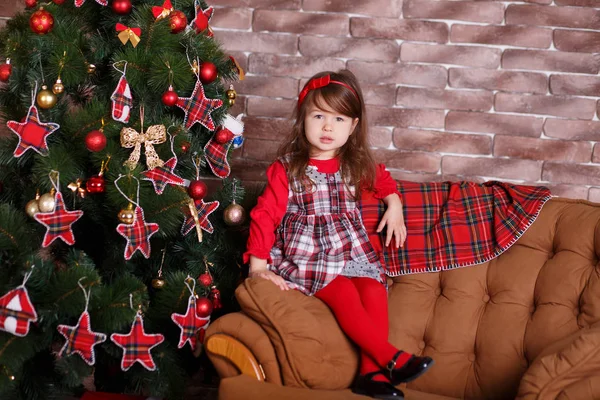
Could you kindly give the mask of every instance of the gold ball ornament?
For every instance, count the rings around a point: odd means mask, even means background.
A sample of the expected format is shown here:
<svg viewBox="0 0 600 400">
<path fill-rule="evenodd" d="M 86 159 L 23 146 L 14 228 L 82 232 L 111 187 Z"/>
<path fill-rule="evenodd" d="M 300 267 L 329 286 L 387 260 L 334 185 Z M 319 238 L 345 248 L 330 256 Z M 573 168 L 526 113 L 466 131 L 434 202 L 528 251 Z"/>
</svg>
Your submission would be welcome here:
<svg viewBox="0 0 600 400">
<path fill-rule="evenodd" d="M 34 215 L 40 211 L 38 205 L 38 201 L 37 199 L 33 199 L 28 202 L 25 207 L 25 212 L 26 212 L 28 216 L 33 218 Z"/>
<path fill-rule="evenodd" d="M 158 276 L 152 280 L 152 287 L 156 289 L 161 289 L 165 286 L 166 282 L 164 278 L 162 276 Z"/>
<path fill-rule="evenodd" d="M 96 71 L 96 66 L 94 64 L 88 63 L 87 66 L 87 73 L 90 74 L 94 74 Z"/>
<path fill-rule="evenodd" d="M 226 94 L 228 99 L 228 103 L 231 107 L 232 106 L 235 104 L 235 100 L 237 96 L 237 94 L 233 86 L 234 85 L 230 85 L 228 91 L 227 89 Z"/>
<path fill-rule="evenodd" d="M 241 225 L 245 221 L 246 217 L 246 211 L 242 206 L 238 204 L 233 201 L 224 211 L 224 220 L 227 225 L 232 226 L 236 226 Z"/>
<path fill-rule="evenodd" d="M 132 224 L 134 220 L 134 216 L 135 214 L 132 203 L 129 203 L 127 207 L 127 208 L 120 210 L 118 217 L 119 221 L 120 221 L 125 224 Z"/>
<path fill-rule="evenodd" d="M 53 107 L 57 103 L 57 98 L 55 94 L 45 85 L 43 85 L 42 90 L 38 93 L 36 98 L 38 106 L 44 109 L 48 109 Z"/>
<path fill-rule="evenodd" d="M 64 92 L 65 88 L 60 78 L 58 78 L 56 82 L 53 86 L 52 88 L 52 92 L 57 95 L 60 94 L 62 94 Z"/>
<path fill-rule="evenodd" d="M 38 204 L 39 212 L 43 212 L 45 213 L 54 211 L 55 207 L 55 191 L 51 189 L 51 192 L 46 193 L 40 196 L 40 197 L 37 202 Z"/>
</svg>

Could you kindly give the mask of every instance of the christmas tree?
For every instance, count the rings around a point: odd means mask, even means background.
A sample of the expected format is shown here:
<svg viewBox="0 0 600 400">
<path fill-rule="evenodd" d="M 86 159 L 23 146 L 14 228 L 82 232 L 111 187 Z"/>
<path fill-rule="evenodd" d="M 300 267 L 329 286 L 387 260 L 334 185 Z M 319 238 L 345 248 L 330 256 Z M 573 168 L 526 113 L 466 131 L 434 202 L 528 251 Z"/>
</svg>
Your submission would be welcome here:
<svg viewBox="0 0 600 400">
<path fill-rule="evenodd" d="M 197 0 L 63 0 L 37 4 L 37 0 L 25 0 L 26 7 L 0 31 L 0 112 L 10 134 L 0 140 L 0 383 L 0 399 L 51 399 L 81 391 L 83 382 L 93 381 L 97 389 L 181 398 L 190 372 L 197 368 L 204 332 L 211 319 L 225 311 L 239 277 L 244 228 L 243 189 L 231 175 L 227 155 L 242 144 L 243 123 L 227 113 L 236 98 L 232 83 L 243 77 L 243 72 L 214 39 L 209 23 L 214 9 Z"/>
</svg>

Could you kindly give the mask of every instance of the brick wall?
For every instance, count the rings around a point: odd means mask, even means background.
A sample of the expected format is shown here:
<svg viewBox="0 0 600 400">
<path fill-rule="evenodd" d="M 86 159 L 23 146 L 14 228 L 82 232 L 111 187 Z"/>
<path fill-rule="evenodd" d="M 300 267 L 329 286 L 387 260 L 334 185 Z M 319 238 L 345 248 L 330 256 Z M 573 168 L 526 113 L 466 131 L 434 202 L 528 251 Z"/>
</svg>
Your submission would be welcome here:
<svg viewBox="0 0 600 400">
<path fill-rule="evenodd" d="M 600 107 L 600 12 L 597 0 L 457 1 L 401 0 L 216 0 L 211 3 L 217 9 L 211 22 L 216 37 L 238 60 L 248 73 L 246 79 L 236 85 L 238 100 L 233 113 L 247 113 L 244 148 L 235 152 L 236 173 L 247 180 L 264 180 L 264 171 L 288 126 L 297 93 L 308 77 L 320 70 L 350 68 L 363 84 L 376 157 L 386 163 L 395 178 L 418 181 L 497 179 L 550 186 L 556 195 L 600 201 L 600 143 L 600 124 L 597 114 Z"/>
<path fill-rule="evenodd" d="M 386 163 L 396 178 L 420 181 L 497 179 L 550 186 L 554 193 L 562 196 L 600 201 L 600 123 L 597 115 L 600 102 L 600 12 L 597 0 L 460 1 L 397 0 L 209 0 L 216 9 L 212 22 L 216 37 L 247 71 L 247 79 L 235 85 L 239 97 L 232 114 L 244 112 L 246 116 L 245 145 L 234 153 L 234 174 L 249 182 L 264 181 L 264 172 L 289 125 L 289 119 L 299 89 L 313 73 L 326 69 L 349 68 L 360 78 L 367 101 L 373 143 L 378 160 Z M 23 6 L 23 0 L 0 0 L 0 25 Z"/>
</svg>

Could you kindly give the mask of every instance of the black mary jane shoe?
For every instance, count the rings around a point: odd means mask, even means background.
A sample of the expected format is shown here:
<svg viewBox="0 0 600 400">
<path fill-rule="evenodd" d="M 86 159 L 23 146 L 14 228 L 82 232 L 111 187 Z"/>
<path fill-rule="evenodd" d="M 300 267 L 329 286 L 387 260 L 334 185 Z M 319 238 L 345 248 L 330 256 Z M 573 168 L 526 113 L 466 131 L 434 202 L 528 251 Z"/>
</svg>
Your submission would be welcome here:
<svg viewBox="0 0 600 400">
<path fill-rule="evenodd" d="M 389 378 L 392 385 L 397 385 L 401 383 L 411 382 L 426 372 L 434 363 L 433 359 L 426 357 L 413 356 L 407 361 L 405 365 L 399 368 L 395 368 L 398 357 L 403 353 L 399 351 L 386 366 L 385 369 L 380 370 Z"/>
<path fill-rule="evenodd" d="M 404 395 L 402 391 L 396 388 L 388 382 L 379 381 L 375 381 L 371 378 L 383 372 L 377 371 L 364 375 L 359 375 L 356 379 L 352 391 L 357 394 L 365 395 L 376 399 L 391 400 L 397 400 L 404 399 Z"/>
</svg>

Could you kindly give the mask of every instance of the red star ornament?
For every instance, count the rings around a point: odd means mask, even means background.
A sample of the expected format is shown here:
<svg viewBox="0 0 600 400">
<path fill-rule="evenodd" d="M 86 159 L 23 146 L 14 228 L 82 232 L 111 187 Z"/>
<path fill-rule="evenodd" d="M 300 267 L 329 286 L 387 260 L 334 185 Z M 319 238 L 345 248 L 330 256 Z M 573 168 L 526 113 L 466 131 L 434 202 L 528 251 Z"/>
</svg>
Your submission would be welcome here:
<svg viewBox="0 0 600 400">
<path fill-rule="evenodd" d="M 48 155 L 48 146 L 46 140 L 48 136 L 60 128 L 59 124 L 50 122 L 44 123 L 40 122 L 38 108 L 32 105 L 29 110 L 24 122 L 12 121 L 7 121 L 7 127 L 19 137 L 19 142 L 13 154 L 17 158 L 23 155 L 27 150 L 31 149 L 43 156 Z"/>
<path fill-rule="evenodd" d="M 165 340 L 163 334 L 145 334 L 142 315 L 138 312 L 132 324 L 129 334 L 121 334 L 113 333 L 110 337 L 115 344 L 123 349 L 123 356 L 121 362 L 121 369 L 126 372 L 135 362 L 139 362 L 143 367 L 151 371 L 156 370 L 156 365 L 150 353 L 152 349 L 160 344 Z"/>
<path fill-rule="evenodd" d="M 90 315 L 86 309 L 81 315 L 76 326 L 58 325 L 57 329 L 59 333 L 65 337 L 66 341 L 59 353 L 59 356 L 68 356 L 75 353 L 80 355 L 87 364 L 91 366 L 95 364 L 95 359 L 94 346 L 107 340 L 106 334 L 93 332 L 90 327 Z"/>
<path fill-rule="evenodd" d="M 53 212 L 43 213 L 38 212 L 34 216 L 35 219 L 47 228 L 42 244 L 42 247 L 47 247 L 54 241 L 59 238 L 69 245 L 73 245 L 75 240 L 71 225 L 79 219 L 83 215 L 83 211 L 79 210 L 71 211 L 67 211 L 64 202 L 61 192 L 57 191 L 55 195 L 55 208 Z"/>
<path fill-rule="evenodd" d="M 141 207 L 136 206 L 133 224 L 124 224 L 122 223 L 117 226 L 117 232 L 128 240 L 125 248 L 124 255 L 125 259 L 129 260 L 136 251 L 139 250 L 145 258 L 149 258 L 151 249 L 149 238 L 159 230 L 159 225 L 155 223 L 145 223 L 143 211 Z"/>
<path fill-rule="evenodd" d="M 194 295 L 190 295 L 188 302 L 188 306 L 186 314 L 179 314 L 173 313 L 171 317 L 173 321 L 181 330 L 179 343 L 178 344 L 178 348 L 183 348 L 187 342 L 189 342 L 191 349 L 195 350 L 197 344 L 198 338 L 197 334 L 201 329 L 206 328 L 210 321 L 210 318 L 202 318 L 197 315 L 196 310 L 196 299 Z"/>
<path fill-rule="evenodd" d="M 196 1 L 195 8 L 195 18 L 190 22 L 189 27 L 199 33 L 205 30 L 208 37 L 213 37 L 214 35 L 212 30 L 209 24 L 214 12 L 214 8 L 211 6 L 204 10 L 203 11 L 202 6 L 199 1 Z"/>
<path fill-rule="evenodd" d="M 208 216 L 218 208 L 220 203 L 218 201 L 214 201 L 205 203 L 203 200 L 195 201 L 198 217 L 198 221 L 202 229 L 208 233 L 212 233 L 214 229 L 211 223 L 208 219 Z M 184 222 L 181 230 L 181 234 L 185 236 L 195 227 L 195 223 L 194 216 L 189 215 Z"/>
<path fill-rule="evenodd" d="M 184 184 L 184 180 L 173 172 L 177 164 L 177 157 L 172 157 L 161 167 L 156 167 L 150 170 L 142 172 L 143 180 L 151 181 L 157 194 L 161 195 L 168 184 L 183 186 Z"/>
<path fill-rule="evenodd" d="M 186 129 L 190 129 L 195 123 L 199 123 L 211 131 L 215 130 L 215 125 L 210 113 L 223 105 L 223 101 L 219 99 L 209 99 L 205 97 L 204 89 L 200 80 L 198 79 L 191 96 L 187 98 L 179 97 L 177 101 L 176 106 L 182 109 L 185 113 L 184 125 Z"/>
</svg>

